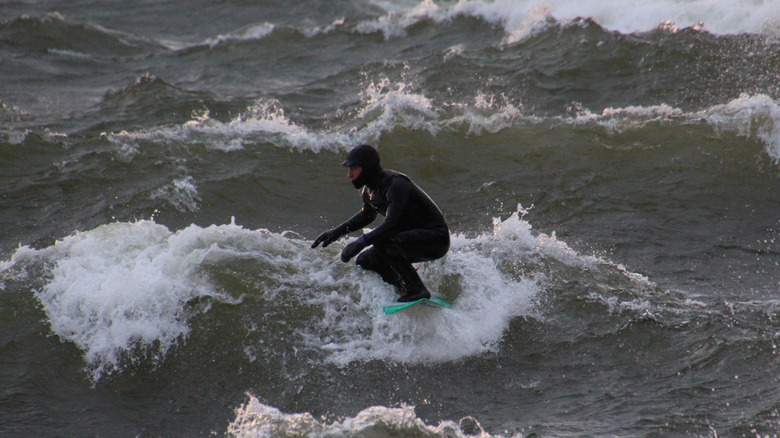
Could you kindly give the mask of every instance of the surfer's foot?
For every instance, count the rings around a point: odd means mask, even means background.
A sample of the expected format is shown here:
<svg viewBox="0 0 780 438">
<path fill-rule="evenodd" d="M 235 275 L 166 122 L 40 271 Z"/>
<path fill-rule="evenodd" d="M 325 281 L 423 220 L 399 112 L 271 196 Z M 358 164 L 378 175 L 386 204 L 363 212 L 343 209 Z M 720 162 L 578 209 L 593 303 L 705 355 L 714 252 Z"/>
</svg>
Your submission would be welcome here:
<svg viewBox="0 0 780 438">
<path fill-rule="evenodd" d="M 415 292 L 410 292 L 402 296 L 398 300 L 398 302 L 411 302 L 416 301 L 422 299 L 428 299 L 432 296 L 429 291 L 425 289 L 420 290 Z"/>
<path fill-rule="evenodd" d="M 397 294 L 402 296 L 407 295 L 407 291 L 406 287 L 402 284 L 393 284 L 395 291 Z"/>
</svg>

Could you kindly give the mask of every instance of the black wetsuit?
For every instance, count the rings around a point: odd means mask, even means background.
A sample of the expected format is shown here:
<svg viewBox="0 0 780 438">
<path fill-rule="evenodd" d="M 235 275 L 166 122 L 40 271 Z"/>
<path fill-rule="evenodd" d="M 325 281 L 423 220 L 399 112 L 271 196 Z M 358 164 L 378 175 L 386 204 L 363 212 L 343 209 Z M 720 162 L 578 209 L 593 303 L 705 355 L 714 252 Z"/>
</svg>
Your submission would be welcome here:
<svg viewBox="0 0 780 438">
<path fill-rule="evenodd" d="M 379 213 L 386 217 L 384 223 L 362 237 L 363 243 L 357 249 L 372 245 L 357 257 L 356 263 L 363 268 L 376 272 L 388 283 L 392 284 L 400 294 L 412 296 L 428 290 L 411 264 L 441 258 L 447 253 L 450 243 L 449 229 L 442 213 L 430 197 L 407 176 L 393 170 L 384 170 L 377 166 L 372 169 L 365 169 L 362 192 L 363 204 L 361 211 L 339 226 L 325 233 L 316 240 L 314 246 L 323 241 L 323 246 L 350 232 L 360 230 L 374 221 Z M 345 257 L 342 253 L 342 260 L 347 261 L 352 255 Z"/>
<path fill-rule="evenodd" d="M 384 223 L 370 232 L 351 242 L 342 250 L 341 258 L 345 263 L 358 254 L 356 262 L 361 267 L 376 272 L 388 283 L 392 284 L 402 296 L 398 301 L 410 301 L 431 296 L 411 263 L 434 260 L 443 257 L 449 249 L 450 239 L 447 223 L 442 213 L 430 197 L 407 176 L 395 171 L 382 169 L 378 152 L 369 145 L 361 145 L 352 149 L 342 165 L 347 167 L 360 166 L 360 171 L 352 182 L 354 187 L 362 190 L 363 207 L 357 214 L 337 227 L 323 233 L 315 239 L 311 248 L 316 248 L 320 243 L 324 247 L 348 233 L 359 230 L 373 222 L 379 213 L 386 217 Z M 360 253 L 367 245 L 372 247 Z"/>
<path fill-rule="evenodd" d="M 450 241 L 448 226 L 442 213 L 429 196 L 405 175 L 391 170 L 383 170 L 378 173 L 373 189 L 368 185 L 362 190 L 363 209 L 347 223 L 360 229 L 374 221 L 378 213 L 386 217 L 383 224 L 365 235 L 365 243 L 373 246 L 359 255 L 355 262 L 362 267 L 379 273 L 385 281 L 408 293 L 412 293 L 426 288 L 411 263 L 434 260 L 443 257 L 449 249 Z"/>
</svg>

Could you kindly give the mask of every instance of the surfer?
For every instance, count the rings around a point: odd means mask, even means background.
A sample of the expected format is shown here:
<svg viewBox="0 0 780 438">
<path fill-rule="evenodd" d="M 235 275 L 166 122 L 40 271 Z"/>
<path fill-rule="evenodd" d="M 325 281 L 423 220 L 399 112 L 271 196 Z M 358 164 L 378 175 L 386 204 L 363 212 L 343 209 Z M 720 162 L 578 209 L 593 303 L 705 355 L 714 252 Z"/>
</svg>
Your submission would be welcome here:
<svg viewBox="0 0 780 438">
<path fill-rule="evenodd" d="M 442 213 L 430 197 L 407 176 L 399 172 L 382 169 L 378 152 L 371 145 L 361 145 L 352 149 L 342 165 L 349 168 L 348 177 L 356 189 L 361 189 L 363 205 L 360 211 L 342 224 L 319 235 L 312 244 L 312 249 L 321 244 L 323 248 L 346 234 L 361 229 L 374 221 L 379 213 L 386 219 L 379 227 L 349 243 L 341 252 L 341 260 L 346 263 L 360 253 L 355 263 L 365 269 L 378 273 L 384 281 L 392 285 L 400 295 L 399 302 L 409 302 L 432 297 L 412 264 L 441 258 L 447 253 L 450 243 L 449 229 Z"/>
</svg>

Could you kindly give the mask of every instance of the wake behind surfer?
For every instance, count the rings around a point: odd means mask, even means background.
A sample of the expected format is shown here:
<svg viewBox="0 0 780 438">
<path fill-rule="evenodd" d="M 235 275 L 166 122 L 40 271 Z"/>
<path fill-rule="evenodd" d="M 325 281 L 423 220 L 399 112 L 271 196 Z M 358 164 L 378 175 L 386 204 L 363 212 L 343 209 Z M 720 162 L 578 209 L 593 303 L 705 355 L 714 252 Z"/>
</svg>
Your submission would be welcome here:
<svg viewBox="0 0 780 438">
<path fill-rule="evenodd" d="M 430 197 L 407 176 L 399 172 L 382 169 L 378 152 L 372 146 L 363 145 L 352 148 L 342 166 L 349 167 L 348 176 L 356 189 L 361 189 L 363 205 L 360 211 L 342 224 L 319 235 L 312 244 L 312 249 L 321 244 L 323 248 L 348 233 L 359 230 L 373 222 L 380 213 L 386 220 L 377 228 L 351 242 L 342 250 L 341 260 L 346 263 L 357 255 L 356 264 L 365 269 L 378 273 L 384 281 L 392 285 L 401 296 L 398 302 L 410 302 L 431 296 L 412 264 L 441 258 L 447 253 L 450 243 L 449 229 L 442 213 Z"/>
</svg>

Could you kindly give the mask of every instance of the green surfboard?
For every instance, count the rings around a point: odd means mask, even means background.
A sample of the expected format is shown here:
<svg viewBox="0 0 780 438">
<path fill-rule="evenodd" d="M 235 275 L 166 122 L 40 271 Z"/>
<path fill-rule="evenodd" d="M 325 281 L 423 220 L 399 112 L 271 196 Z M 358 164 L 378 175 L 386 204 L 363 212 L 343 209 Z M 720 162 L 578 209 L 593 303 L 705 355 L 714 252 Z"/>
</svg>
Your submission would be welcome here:
<svg viewBox="0 0 780 438">
<path fill-rule="evenodd" d="M 390 315 L 405 309 L 415 306 L 419 304 L 435 307 L 451 308 L 451 304 L 438 295 L 432 295 L 430 299 L 422 299 L 415 301 L 390 305 L 384 307 L 383 310 L 386 315 Z"/>
</svg>

